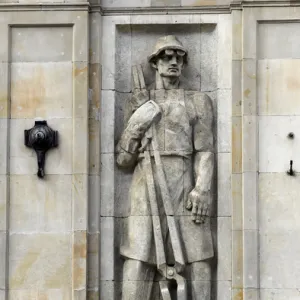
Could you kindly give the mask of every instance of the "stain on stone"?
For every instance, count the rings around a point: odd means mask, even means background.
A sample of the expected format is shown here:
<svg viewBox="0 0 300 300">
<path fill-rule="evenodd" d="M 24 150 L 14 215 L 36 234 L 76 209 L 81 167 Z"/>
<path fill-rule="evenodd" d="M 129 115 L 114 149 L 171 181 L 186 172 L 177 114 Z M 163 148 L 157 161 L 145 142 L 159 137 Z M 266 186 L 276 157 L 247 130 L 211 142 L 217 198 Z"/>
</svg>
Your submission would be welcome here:
<svg viewBox="0 0 300 300">
<path fill-rule="evenodd" d="M 297 77 L 287 77 L 286 82 L 287 88 L 290 89 L 295 90 L 299 90 L 300 88 L 300 82 Z"/>
<path fill-rule="evenodd" d="M 35 253 L 29 252 L 24 257 L 18 265 L 16 269 L 11 276 L 10 284 L 10 288 L 16 289 L 18 288 L 22 288 L 28 276 L 28 273 L 34 264 L 37 260 L 39 256 L 39 253 Z"/>
<path fill-rule="evenodd" d="M 11 113 L 12 117 L 23 117 L 34 116 L 37 108 L 41 109 L 41 101 L 46 97 L 45 77 L 44 70 L 41 66 L 37 66 L 33 71 L 28 78 L 25 78 L 14 81 L 13 79 L 11 84 L 12 96 L 12 100 Z"/>
<path fill-rule="evenodd" d="M 246 89 L 244 92 L 244 96 L 247 98 L 248 98 L 251 92 L 251 90 L 250 89 Z"/>
<path fill-rule="evenodd" d="M 74 75 L 75 77 L 84 73 L 87 72 L 88 68 L 87 66 L 83 68 L 74 68 Z"/>
<path fill-rule="evenodd" d="M 235 295 L 234 300 L 243 300 L 243 291 L 242 290 L 240 291 Z"/>
</svg>

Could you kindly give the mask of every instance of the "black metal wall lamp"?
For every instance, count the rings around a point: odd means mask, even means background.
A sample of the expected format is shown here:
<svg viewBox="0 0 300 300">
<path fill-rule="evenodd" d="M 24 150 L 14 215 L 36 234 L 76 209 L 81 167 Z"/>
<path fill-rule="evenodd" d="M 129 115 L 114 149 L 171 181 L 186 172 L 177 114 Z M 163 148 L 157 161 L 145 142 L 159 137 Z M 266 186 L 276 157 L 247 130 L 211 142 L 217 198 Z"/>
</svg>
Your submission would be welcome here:
<svg viewBox="0 0 300 300">
<path fill-rule="evenodd" d="M 45 164 L 45 156 L 47 151 L 53 148 L 58 146 L 58 131 L 54 131 L 47 125 L 47 121 L 35 121 L 35 126 L 28 130 L 24 130 L 25 144 L 28 148 L 33 148 L 37 154 L 38 170 L 37 176 L 40 178 L 44 178 L 45 174 L 44 170 Z"/>
</svg>

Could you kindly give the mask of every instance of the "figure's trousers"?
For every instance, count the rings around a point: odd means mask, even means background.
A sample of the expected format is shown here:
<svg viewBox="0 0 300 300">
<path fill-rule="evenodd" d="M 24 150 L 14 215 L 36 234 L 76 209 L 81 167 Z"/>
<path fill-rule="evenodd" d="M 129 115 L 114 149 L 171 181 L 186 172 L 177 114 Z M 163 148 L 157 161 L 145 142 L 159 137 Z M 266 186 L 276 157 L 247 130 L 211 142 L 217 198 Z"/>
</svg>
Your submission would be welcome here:
<svg viewBox="0 0 300 300">
<path fill-rule="evenodd" d="M 157 298 L 151 298 L 154 278 L 156 274 L 156 268 L 143 262 L 131 259 L 127 259 L 125 262 L 123 272 L 122 300 L 160 300 Z M 211 268 L 209 263 L 203 261 L 193 263 L 188 266 L 189 272 L 187 280 L 188 294 L 189 295 L 188 299 L 195 300 L 211 300 Z"/>
</svg>

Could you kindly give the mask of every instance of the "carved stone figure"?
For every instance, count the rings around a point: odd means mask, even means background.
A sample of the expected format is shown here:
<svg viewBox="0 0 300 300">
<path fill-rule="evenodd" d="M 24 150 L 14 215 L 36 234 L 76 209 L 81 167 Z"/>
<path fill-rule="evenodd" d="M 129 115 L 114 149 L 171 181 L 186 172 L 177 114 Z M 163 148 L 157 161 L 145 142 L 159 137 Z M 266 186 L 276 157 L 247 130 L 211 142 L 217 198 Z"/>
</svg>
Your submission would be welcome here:
<svg viewBox="0 0 300 300">
<path fill-rule="evenodd" d="M 176 37 L 170 35 L 159 39 L 152 54 L 147 59 L 156 72 L 156 81 L 147 90 L 141 66 L 133 66 L 133 91 L 126 107 L 125 128 L 118 145 L 117 164 L 124 168 L 134 168 L 134 172 L 129 196 L 131 206 L 127 232 L 124 233 L 120 252 L 126 259 L 124 264 L 122 296 L 122 300 L 150 300 L 154 282 L 158 282 L 163 300 L 179 299 L 210 300 L 210 290 L 211 270 L 209 260 L 214 255 L 209 216 L 212 199 L 211 185 L 213 176 L 214 162 L 213 135 L 213 116 L 211 100 L 206 94 L 188 89 L 180 80 L 181 71 L 187 64 L 188 52 Z"/>
</svg>

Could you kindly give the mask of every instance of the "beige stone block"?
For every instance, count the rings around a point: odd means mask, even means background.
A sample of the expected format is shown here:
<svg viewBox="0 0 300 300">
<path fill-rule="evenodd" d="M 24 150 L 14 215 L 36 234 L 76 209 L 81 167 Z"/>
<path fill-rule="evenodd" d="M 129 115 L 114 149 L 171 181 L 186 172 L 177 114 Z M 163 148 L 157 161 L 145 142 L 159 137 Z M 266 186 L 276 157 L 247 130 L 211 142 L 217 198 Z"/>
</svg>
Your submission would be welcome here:
<svg viewBox="0 0 300 300">
<path fill-rule="evenodd" d="M 243 300 L 261 300 L 260 295 L 260 290 L 258 289 L 248 288 L 244 290 L 244 296 Z"/>
<path fill-rule="evenodd" d="M 218 37 L 218 43 L 217 41 L 218 47 L 218 88 L 226 88 L 230 89 L 232 86 L 232 74 L 230 71 L 232 67 L 232 18 L 230 14 L 226 15 L 219 15 L 219 20 L 217 25 Z"/>
<path fill-rule="evenodd" d="M 7 263 L 7 232 L 3 231 L 0 231 L 0 290 L 5 289 L 6 287 L 7 269 L 6 271 Z M 1 300 L 1 296 L 0 298 Z"/>
<path fill-rule="evenodd" d="M 84 289 L 77 290 L 73 290 L 73 299 L 76 300 L 85 300 L 87 295 L 87 291 L 84 287 Z"/>
<path fill-rule="evenodd" d="M 73 61 L 78 62 L 88 62 L 89 58 L 89 25 L 89 15 L 88 11 L 75 11 L 76 15 L 74 16 L 73 23 L 75 24 L 74 29 L 74 39 L 73 43 L 74 43 L 73 57 Z"/>
<path fill-rule="evenodd" d="M 217 122 L 217 150 L 219 153 L 230 152 L 232 147 L 231 148 L 232 134 L 232 126 L 231 122 L 232 120 L 229 114 L 219 114 L 217 120 L 214 121 Z"/>
<path fill-rule="evenodd" d="M 64 26 L 62 27 L 58 26 L 52 27 L 46 26 L 32 27 L 28 26 L 29 27 L 12 27 L 11 34 L 11 56 L 12 62 L 51 62 L 72 61 L 73 47 L 73 30 L 71 26 Z"/>
<path fill-rule="evenodd" d="M 299 298 L 299 290 L 298 288 L 296 289 L 260 289 L 260 299 L 263 300 L 267 300 L 271 299 L 274 300 L 298 300 Z"/>
<path fill-rule="evenodd" d="M 72 299 L 71 292 L 71 288 L 65 287 L 66 288 L 58 289 L 52 289 L 42 290 L 38 290 L 38 300 L 67 300 Z"/>
<path fill-rule="evenodd" d="M 92 300 L 98 300 L 100 296 L 99 290 L 90 289 L 92 290 L 88 290 L 87 293 L 87 299 Z"/>
<path fill-rule="evenodd" d="M 10 180 L 10 231 L 20 233 L 45 232 L 71 232 L 72 212 L 72 190 L 71 175 L 59 175 L 55 176 L 51 175 L 47 176 L 46 180 L 40 180 L 34 175 L 11 175 Z"/>
<path fill-rule="evenodd" d="M 260 258 L 260 288 L 277 289 L 283 289 L 288 288 L 290 289 L 299 288 L 300 266 L 299 262 L 300 260 L 300 246 L 298 239 L 300 232 L 298 228 L 292 231 L 288 231 L 284 229 L 273 233 L 261 233 L 259 241 L 260 249 L 259 248 Z"/>
<path fill-rule="evenodd" d="M 243 135 L 242 139 L 243 147 L 243 172 L 256 172 L 258 168 L 258 150 L 257 152 L 258 146 L 258 124 L 257 117 L 255 116 L 244 116 L 243 119 Z"/>
<path fill-rule="evenodd" d="M 9 42 L 9 38 L 10 28 L 8 24 L 10 24 L 11 18 L 11 14 L 8 13 L 4 11 L 3 11 L 1 12 L 0 13 L 0 34 L 2 42 L 1 41 L 0 50 L 0 62 L 9 62 L 9 52 L 10 47 Z"/>
<path fill-rule="evenodd" d="M 72 250 L 71 241 L 71 234 L 66 234 L 39 233 L 35 234 L 10 234 L 9 273 L 9 285 L 12 290 L 37 288 L 42 290 L 53 289 L 58 289 L 65 288 L 71 285 L 72 268 L 71 267 L 71 256 Z"/>
<path fill-rule="evenodd" d="M 103 90 L 102 93 L 101 102 L 102 106 L 101 113 L 101 153 L 114 153 L 115 149 L 114 133 L 115 131 L 115 92 L 113 91 L 107 91 Z"/>
<path fill-rule="evenodd" d="M 258 230 L 258 225 L 261 226 L 258 222 L 259 217 L 258 215 L 260 211 L 258 207 L 258 172 L 244 172 L 242 176 L 243 176 L 243 183 L 242 187 L 243 191 L 243 214 L 244 230 Z"/>
<path fill-rule="evenodd" d="M 231 153 L 221 153 L 219 154 L 218 155 L 218 190 L 218 216 L 231 216 L 232 210 L 232 205 L 231 198 L 232 200 L 231 181 Z"/>
<path fill-rule="evenodd" d="M 99 253 L 93 254 L 89 253 L 88 258 L 88 288 L 97 288 L 99 284 L 100 276 L 100 271 L 99 273 L 100 268 Z"/>
<path fill-rule="evenodd" d="M 106 90 L 113 90 L 115 87 L 115 52 L 110 50 L 117 48 L 115 47 L 116 41 L 115 39 L 116 35 L 116 24 L 127 24 L 134 23 L 133 19 L 131 23 L 130 21 L 132 18 L 129 16 L 117 16 L 113 17 L 109 16 L 103 18 L 102 27 L 102 40 L 106 42 L 103 44 L 101 61 L 102 63 L 102 88 Z"/>
<path fill-rule="evenodd" d="M 262 20 L 261 15 L 261 10 L 252 9 L 248 9 L 244 11 L 243 12 L 243 24 L 247 24 L 247 26 L 243 26 L 242 31 L 243 29 L 243 40 L 242 38 L 243 46 L 242 44 L 243 50 L 243 58 L 246 59 L 253 59 L 255 60 L 257 56 L 257 32 L 258 20 Z M 251 28 L 251 30 L 248 29 Z"/>
<path fill-rule="evenodd" d="M 236 83 L 232 86 L 232 116 L 237 116 L 235 117 L 241 116 L 242 110 L 242 62 L 239 60 L 235 60 L 237 61 L 232 61 L 232 82 Z"/>
<path fill-rule="evenodd" d="M 217 222 L 217 232 L 218 236 L 217 247 L 218 258 L 217 271 L 217 276 L 218 280 L 231 280 L 232 270 L 232 240 L 231 221 L 231 217 L 218 217 Z"/>
<path fill-rule="evenodd" d="M 243 228 L 243 207 L 242 178 L 242 174 L 232 174 L 232 225 L 232 229 L 235 230 L 242 230 Z"/>
<path fill-rule="evenodd" d="M 86 62 L 75 62 L 73 65 L 73 73 L 74 93 L 73 114 L 75 118 L 87 118 L 88 112 L 88 78 L 89 74 L 88 63 Z"/>
<path fill-rule="evenodd" d="M 241 60 L 242 58 L 242 37 L 243 27 L 242 12 L 239 10 L 232 10 L 231 14 L 232 16 L 232 59 L 235 60 Z"/>
<path fill-rule="evenodd" d="M 207 6 L 224 5 L 229 5 L 231 2 L 231 0 L 181 0 L 181 6 Z"/>
<path fill-rule="evenodd" d="M 115 252 L 110 250 L 115 248 L 114 240 L 115 230 L 115 217 L 101 217 L 101 221 L 100 242 L 100 256 L 101 260 L 100 267 L 100 280 L 103 281 L 115 280 L 115 274 L 114 270 L 115 264 Z"/>
<path fill-rule="evenodd" d="M 8 293 L 9 296 L 8 297 L 9 300 L 30 300 L 40 300 L 40 298 L 38 298 L 38 290 L 34 288 L 30 289 L 17 289 L 19 290 L 10 289 Z M 2 300 L 1 297 L 0 299 Z M 2 299 L 4 300 L 4 298 Z"/>
<path fill-rule="evenodd" d="M 8 136 L 9 132 L 8 127 L 9 120 L 7 119 L 1 119 L 0 117 L 0 133 L 1 131 L 0 138 L 0 146 L 1 144 L 0 151 L 0 174 L 7 174 L 8 164 L 8 150 L 9 152 L 8 143 Z"/>
<path fill-rule="evenodd" d="M 6 300 L 6 291 L 4 289 L 0 289 L 0 300 Z"/>
<path fill-rule="evenodd" d="M 300 116 L 268 116 L 263 116 L 259 118 L 259 172 L 281 172 L 285 173 L 290 167 L 290 160 L 294 160 L 293 169 L 297 171 L 300 169 L 297 160 L 300 147 L 300 141 L 297 137 L 297 129 L 300 125 Z M 295 139 L 289 139 L 288 137 L 289 132 L 295 132 Z"/>
<path fill-rule="evenodd" d="M 158 7 L 163 7 L 161 6 L 165 7 L 176 6 L 181 6 L 181 0 L 151 0 L 151 6 Z"/>
<path fill-rule="evenodd" d="M 73 192 L 72 190 L 73 201 L 72 205 L 73 211 L 73 217 L 72 221 L 73 225 L 73 230 L 87 230 L 88 224 L 88 178 L 86 174 L 82 175 L 83 174 L 73 174 L 72 178 L 72 182 Z"/>
<path fill-rule="evenodd" d="M 89 118 L 91 118 L 95 120 L 100 121 L 100 111 L 101 89 L 101 72 L 102 66 L 98 63 L 94 63 L 89 65 L 89 100 Z"/>
<path fill-rule="evenodd" d="M 60 63 L 13 63 L 11 66 L 11 118 L 32 118 L 39 117 L 48 119 L 51 118 L 67 118 L 72 116 L 73 89 L 72 70 L 72 64 L 69 62 L 64 62 Z"/>
<path fill-rule="evenodd" d="M 100 174 L 100 164 L 101 166 L 100 157 L 100 121 L 92 119 L 89 119 L 89 174 L 98 175 Z"/>
<path fill-rule="evenodd" d="M 24 144 L 24 129 L 31 129 L 34 125 L 34 120 L 28 119 L 12 119 L 10 122 L 10 174 L 37 174 L 37 161 L 35 151 L 26 147 Z M 53 174 L 72 174 L 72 156 L 73 142 L 72 138 L 73 134 L 72 123 L 72 119 L 52 119 L 48 121 L 48 125 L 54 130 L 59 131 L 59 146 L 49 151 L 46 156 L 45 172 L 46 176 Z"/>
<path fill-rule="evenodd" d="M 122 0 L 102 0 L 101 4 L 103 7 L 107 7 L 111 8 L 116 7 L 146 7 L 151 5 L 151 0 L 133 0 L 126 2 L 125 2 Z"/>
<path fill-rule="evenodd" d="M 7 206 L 9 199 L 7 184 L 8 184 L 7 175 L 0 175 L 0 231 L 6 231 L 7 229 L 7 211 L 8 207 Z"/>
<path fill-rule="evenodd" d="M 259 287 L 259 257 L 260 253 L 259 250 L 258 237 L 259 233 L 258 230 L 244 230 L 244 240 L 243 238 L 244 245 L 244 279 L 243 283 L 245 289 L 255 289 Z M 251 292 L 247 298 L 247 299 L 251 299 Z"/>
<path fill-rule="evenodd" d="M 287 58 L 291 59 L 300 58 L 300 43 L 298 42 L 297 33 L 300 29 L 300 24 L 297 22 L 289 22 L 287 19 L 286 22 L 281 22 L 263 23 L 259 24 L 258 29 L 258 59 L 282 59 Z"/>
<path fill-rule="evenodd" d="M 103 154 L 105 153 L 101 154 L 101 174 L 100 176 L 101 180 L 101 184 L 100 189 L 101 195 L 100 200 L 101 198 L 101 216 L 114 216 L 115 204 L 115 165 L 114 154 Z"/>
<path fill-rule="evenodd" d="M 238 288 L 233 288 L 232 291 L 232 299 L 237 300 L 241 300 L 245 299 L 243 297 L 243 290 Z"/>
<path fill-rule="evenodd" d="M 0 63 L 0 119 L 4 118 L 8 118 L 10 116 L 10 112 L 8 111 L 9 107 L 8 88 L 9 90 L 8 77 L 9 79 L 8 67 L 8 63 Z"/>
<path fill-rule="evenodd" d="M 297 213 L 300 209 L 299 197 L 300 189 L 300 179 L 298 176 L 292 177 L 288 176 L 284 173 L 261 173 L 259 176 L 259 211 L 261 212 L 260 217 L 260 232 L 268 232 L 275 233 L 281 231 L 289 231 L 300 230 L 299 218 Z"/>
<path fill-rule="evenodd" d="M 89 160 L 88 162 L 89 157 L 88 156 L 89 152 L 88 143 L 89 134 L 88 129 L 88 119 L 86 118 L 76 118 L 72 121 L 74 122 L 73 139 L 73 174 L 88 174 Z"/>
<path fill-rule="evenodd" d="M 241 117 L 232 117 L 232 172 L 235 173 L 241 173 L 242 169 L 242 121 Z"/>
<path fill-rule="evenodd" d="M 73 285 L 72 285 L 74 290 L 78 290 L 85 289 L 86 285 L 87 275 L 87 232 L 85 231 L 77 231 L 73 232 L 73 250 L 72 248 L 73 256 L 73 278 L 72 276 Z"/>
<path fill-rule="evenodd" d="M 233 289 L 238 289 L 243 287 L 243 231 L 241 230 L 233 230 L 232 233 L 232 285 Z M 235 298 L 238 299 L 240 298 Z M 243 299 L 242 297 L 241 300 Z"/>
<path fill-rule="evenodd" d="M 257 63 L 255 59 L 244 59 L 243 62 L 243 102 L 242 109 L 243 115 L 247 116 L 256 115 L 257 113 L 257 92 L 256 94 L 257 88 Z"/>
<path fill-rule="evenodd" d="M 300 96 L 300 82 L 299 77 L 300 73 L 299 69 L 300 65 L 300 59 L 279 59 L 275 60 L 262 60 L 258 61 L 258 78 L 257 93 L 259 108 L 259 115 L 300 115 L 300 105 L 298 100 Z"/>
<path fill-rule="evenodd" d="M 19 0 L 19 3 L 22 4 L 31 4 L 44 3 L 51 2 L 48 0 Z M 65 1 L 63 0 L 51 0 L 52 3 L 62 3 Z"/>
<path fill-rule="evenodd" d="M 92 175 L 93 176 L 89 176 L 89 187 L 88 191 L 89 197 L 89 204 L 88 208 L 89 210 L 88 227 L 89 233 L 95 233 L 99 232 L 99 227 L 100 219 L 99 221 L 100 211 L 100 176 Z"/>
<path fill-rule="evenodd" d="M 89 35 L 90 41 L 89 61 L 91 65 L 92 64 L 101 63 L 102 42 L 102 17 L 100 13 L 98 12 L 94 12 L 96 13 L 90 13 L 89 28 L 90 26 L 90 37 Z"/>
</svg>

